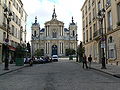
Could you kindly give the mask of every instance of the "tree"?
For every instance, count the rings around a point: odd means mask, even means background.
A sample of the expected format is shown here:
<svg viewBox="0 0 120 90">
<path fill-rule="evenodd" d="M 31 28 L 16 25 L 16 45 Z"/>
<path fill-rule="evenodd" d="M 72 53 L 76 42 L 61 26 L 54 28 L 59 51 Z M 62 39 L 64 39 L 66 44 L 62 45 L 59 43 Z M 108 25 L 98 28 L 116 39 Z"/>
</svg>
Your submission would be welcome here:
<svg viewBox="0 0 120 90">
<path fill-rule="evenodd" d="M 18 44 L 18 46 L 16 48 L 15 53 L 15 57 L 18 58 L 23 58 L 25 55 L 25 51 L 26 47 L 23 43 L 22 45 Z"/>
<path fill-rule="evenodd" d="M 78 45 L 77 53 L 79 57 L 79 62 L 83 61 L 82 60 L 83 55 L 85 51 L 84 47 L 83 46 L 82 42 L 81 41 L 79 47 Z"/>
<path fill-rule="evenodd" d="M 37 49 L 34 54 L 36 57 L 39 57 L 44 55 L 44 50 L 42 49 Z"/>
<path fill-rule="evenodd" d="M 73 55 L 74 55 L 76 51 L 73 49 L 66 49 L 66 56 Z"/>
</svg>

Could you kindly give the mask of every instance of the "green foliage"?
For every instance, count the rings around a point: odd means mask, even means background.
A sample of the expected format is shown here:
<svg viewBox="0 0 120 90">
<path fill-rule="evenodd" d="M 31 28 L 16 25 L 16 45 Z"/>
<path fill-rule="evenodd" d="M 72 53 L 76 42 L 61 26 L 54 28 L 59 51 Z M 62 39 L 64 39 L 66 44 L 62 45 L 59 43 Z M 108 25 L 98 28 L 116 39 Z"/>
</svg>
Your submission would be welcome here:
<svg viewBox="0 0 120 90">
<path fill-rule="evenodd" d="M 15 57 L 18 58 L 23 58 L 24 57 L 26 52 L 25 51 L 26 47 L 23 43 L 22 45 L 18 44 L 18 46 L 16 48 L 15 53 Z"/>
<path fill-rule="evenodd" d="M 73 55 L 74 55 L 76 51 L 73 49 L 66 49 L 66 56 Z"/>
<path fill-rule="evenodd" d="M 85 50 L 83 46 L 81 41 L 80 44 L 78 47 L 77 52 L 80 57 L 82 57 L 85 51 Z"/>
<path fill-rule="evenodd" d="M 34 54 L 36 57 L 44 56 L 44 50 L 42 49 L 37 49 Z"/>
</svg>

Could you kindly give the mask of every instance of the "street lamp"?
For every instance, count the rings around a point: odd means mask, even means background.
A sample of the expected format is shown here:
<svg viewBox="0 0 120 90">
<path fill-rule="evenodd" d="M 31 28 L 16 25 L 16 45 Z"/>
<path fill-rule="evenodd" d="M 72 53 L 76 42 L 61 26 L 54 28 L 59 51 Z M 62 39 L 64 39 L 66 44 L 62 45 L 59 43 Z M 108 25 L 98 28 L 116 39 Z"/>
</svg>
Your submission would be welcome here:
<svg viewBox="0 0 120 90">
<path fill-rule="evenodd" d="M 99 22 L 100 24 L 101 38 L 101 47 L 102 55 L 101 59 L 102 61 L 102 65 L 101 69 L 106 69 L 106 63 L 104 53 L 105 55 L 104 50 L 105 46 L 105 42 L 103 41 L 105 41 L 105 37 L 103 31 L 103 20 L 105 17 L 105 9 L 104 8 L 101 10 L 99 10 L 98 15 Z"/>
<path fill-rule="evenodd" d="M 77 48 L 78 50 L 77 43 L 76 44 L 76 62 L 78 62 L 78 51 Z M 78 34 L 76 34 L 76 42 L 78 41 L 77 38 L 78 38 Z"/>
<path fill-rule="evenodd" d="M 6 49 L 5 58 L 5 65 L 4 70 L 9 70 L 8 66 L 9 60 L 9 49 L 8 45 L 9 41 L 9 35 L 8 35 L 10 27 L 9 29 L 9 23 L 11 20 L 12 12 L 11 14 L 10 10 L 7 9 L 9 8 L 5 8 L 4 11 L 4 16 L 6 17 L 7 21 L 7 36 L 5 40 Z"/>
</svg>

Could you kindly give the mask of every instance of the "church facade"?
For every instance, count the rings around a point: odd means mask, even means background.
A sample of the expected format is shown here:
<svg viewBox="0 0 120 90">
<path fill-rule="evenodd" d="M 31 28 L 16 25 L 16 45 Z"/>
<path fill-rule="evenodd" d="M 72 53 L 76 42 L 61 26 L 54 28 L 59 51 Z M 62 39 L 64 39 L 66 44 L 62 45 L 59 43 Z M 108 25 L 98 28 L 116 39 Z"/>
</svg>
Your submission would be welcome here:
<svg viewBox="0 0 120 90">
<path fill-rule="evenodd" d="M 42 55 L 47 56 L 57 55 L 60 56 L 66 56 L 66 50 L 69 49 L 74 49 L 76 52 L 77 46 L 77 27 L 76 22 L 75 24 L 72 16 L 72 21 L 69 26 L 67 30 L 67 28 L 64 28 L 64 23 L 61 21 L 57 20 L 57 16 L 55 10 L 55 8 L 54 8 L 52 16 L 52 19 L 49 21 L 45 22 L 45 26 L 44 28 L 40 28 L 40 25 L 41 24 L 37 23 L 37 18 L 36 16 L 35 21 L 32 25 L 31 30 L 31 52 L 33 56 L 36 50 L 41 50 L 44 54 Z"/>
</svg>

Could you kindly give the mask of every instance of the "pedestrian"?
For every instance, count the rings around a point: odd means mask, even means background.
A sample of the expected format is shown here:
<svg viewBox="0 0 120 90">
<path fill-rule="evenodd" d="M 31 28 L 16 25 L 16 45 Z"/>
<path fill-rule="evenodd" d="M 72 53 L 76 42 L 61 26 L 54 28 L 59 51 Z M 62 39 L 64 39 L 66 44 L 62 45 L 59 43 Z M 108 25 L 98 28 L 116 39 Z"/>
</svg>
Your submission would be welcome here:
<svg viewBox="0 0 120 90">
<path fill-rule="evenodd" d="M 89 68 L 91 68 L 91 64 L 92 60 L 91 53 L 88 58 L 89 66 Z"/>
<path fill-rule="evenodd" d="M 82 63 L 83 61 L 83 69 L 85 65 L 86 69 L 88 69 L 87 63 L 87 59 L 85 54 L 84 53 L 83 59 Z"/>
</svg>

